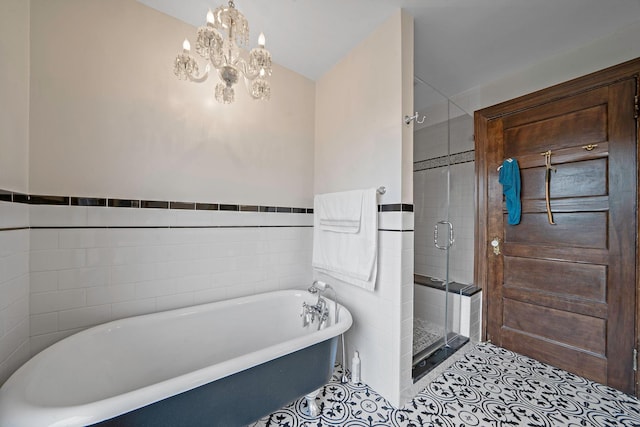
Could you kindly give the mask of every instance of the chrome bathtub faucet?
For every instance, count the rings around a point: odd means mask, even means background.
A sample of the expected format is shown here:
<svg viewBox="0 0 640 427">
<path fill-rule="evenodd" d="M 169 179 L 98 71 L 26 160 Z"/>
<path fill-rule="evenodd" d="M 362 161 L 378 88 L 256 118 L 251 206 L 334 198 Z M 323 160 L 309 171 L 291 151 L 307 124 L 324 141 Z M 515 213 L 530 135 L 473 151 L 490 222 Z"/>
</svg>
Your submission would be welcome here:
<svg viewBox="0 0 640 427">
<path fill-rule="evenodd" d="M 339 318 L 339 308 L 337 291 L 330 284 L 316 279 L 308 290 L 312 294 L 318 294 L 319 300 L 323 292 L 329 290 L 333 292 L 334 300 L 333 298 L 334 306 L 334 324 L 338 324 Z M 342 354 L 343 374 L 341 378 L 341 383 L 347 383 L 349 380 L 349 375 L 347 374 L 346 363 L 346 351 L 344 334 L 341 334 L 342 348 Z M 379 193 L 384 194 L 385 189 L 382 186 L 378 191 Z M 319 331 L 322 327 L 322 320 L 318 327 Z M 327 322 L 326 316 L 323 321 Z M 303 325 L 306 327 L 308 322 Z M 311 401 L 307 399 L 310 405 Z M 328 310 L 327 312 L 327 318 L 328 316 Z"/>
<path fill-rule="evenodd" d="M 307 327 L 308 325 L 313 324 L 318 318 L 318 330 L 319 330 L 325 327 L 329 316 L 329 310 L 325 299 L 318 295 L 318 300 L 315 305 L 311 305 L 303 302 L 302 310 L 300 315 L 303 319 L 303 327 Z"/>
</svg>

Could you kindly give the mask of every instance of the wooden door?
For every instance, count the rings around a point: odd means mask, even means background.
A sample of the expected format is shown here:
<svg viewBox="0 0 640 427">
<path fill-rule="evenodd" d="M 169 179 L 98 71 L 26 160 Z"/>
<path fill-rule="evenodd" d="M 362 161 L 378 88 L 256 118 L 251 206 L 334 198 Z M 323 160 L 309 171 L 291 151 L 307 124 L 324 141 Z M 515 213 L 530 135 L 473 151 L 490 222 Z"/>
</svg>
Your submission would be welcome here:
<svg viewBox="0 0 640 427">
<path fill-rule="evenodd" d="M 634 363 L 636 305 L 637 167 L 636 126 L 634 100 L 637 90 L 636 78 L 630 78 L 538 103 L 485 120 L 480 126 L 485 146 L 480 148 L 484 173 L 480 184 L 484 186 L 486 217 L 476 224 L 483 227 L 484 251 L 483 272 L 475 272 L 485 280 L 486 337 L 496 344 L 629 393 L 635 392 Z M 520 225 L 508 225 L 497 167 L 506 158 L 516 158 L 520 164 L 522 213 Z M 549 150 L 554 171 L 550 174 L 550 205 L 554 224 L 550 224 L 545 199 L 545 156 L 541 154 Z M 489 242 L 496 239 L 500 242 L 500 253 L 495 255 Z"/>
</svg>

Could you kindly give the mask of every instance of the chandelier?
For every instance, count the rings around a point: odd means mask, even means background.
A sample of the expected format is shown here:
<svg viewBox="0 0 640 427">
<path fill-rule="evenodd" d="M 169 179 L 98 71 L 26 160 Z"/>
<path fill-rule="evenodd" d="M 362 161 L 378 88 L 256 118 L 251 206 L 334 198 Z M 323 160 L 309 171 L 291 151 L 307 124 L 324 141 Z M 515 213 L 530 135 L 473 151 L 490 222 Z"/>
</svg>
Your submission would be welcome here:
<svg viewBox="0 0 640 427">
<path fill-rule="evenodd" d="M 271 90 L 268 78 L 272 72 L 272 65 L 271 54 L 265 47 L 265 38 L 262 32 L 258 39 L 258 47 L 251 49 L 246 59 L 246 49 L 249 38 L 249 25 L 244 15 L 235 8 L 234 0 L 230 0 L 227 6 L 220 6 L 213 11 L 209 10 L 206 19 L 206 24 L 197 29 L 196 52 L 207 61 L 204 73 L 200 75 L 198 63 L 191 54 L 191 47 L 189 41 L 185 39 L 182 52 L 177 55 L 174 66 L 174 74 L 180 79 L 195 82 L 204 82 L 208 77 L 212 66 L 216 69 L 220 81 L 215 88 L 215 98 L 218 102 L 226 104 L 234 102 L 235 98 L 234 86 L 240 79 L 244 80 L 245 85 L 251 97 L 255 99 L 269 99 Z"/>
</svg>

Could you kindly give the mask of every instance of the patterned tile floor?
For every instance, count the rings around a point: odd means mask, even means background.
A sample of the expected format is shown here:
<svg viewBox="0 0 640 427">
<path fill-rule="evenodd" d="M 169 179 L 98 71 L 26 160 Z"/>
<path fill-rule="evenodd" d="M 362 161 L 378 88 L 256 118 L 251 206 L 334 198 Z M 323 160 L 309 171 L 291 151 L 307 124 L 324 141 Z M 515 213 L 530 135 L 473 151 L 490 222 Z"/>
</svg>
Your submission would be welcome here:
<svg viewBox="0 0 640 427">
<path fill-rule="evenodd" d="M 477 344 L 460 360 L 454 363 L 432 382 L 410 402 L 401 408 L 395 408 L 366 385 L 341 384 L 338 380 L 342 372 L 337 369 L 331 382 L 323 388 L 318 398 L 322 415 L 314 419 L 304 414 L 305 400 L 301 399 L 258 421 L 251 427 L 316 427 L 333 426 L 356 427 L 445 427 L 490 426 L 495 427 L 528 426 L 533 427 L 640 426 L 640 401 L 620 392 L 534 360 L 487 343 Z"/>
</svg>

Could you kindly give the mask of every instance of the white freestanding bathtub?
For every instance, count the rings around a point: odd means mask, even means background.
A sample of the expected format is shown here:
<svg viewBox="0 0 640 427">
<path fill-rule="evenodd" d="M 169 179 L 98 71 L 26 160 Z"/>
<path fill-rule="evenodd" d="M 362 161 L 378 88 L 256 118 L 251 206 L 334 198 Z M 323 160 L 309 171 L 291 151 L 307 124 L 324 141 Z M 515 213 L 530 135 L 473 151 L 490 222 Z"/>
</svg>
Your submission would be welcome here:
<svg viewBox="0 0 640 427">
<path fill-rule="evenodd" d="M 117 426 L 245 425 L 324 385 L 330 378 L 334 364 L 338 336 L 350 327 L 353 318 L 344 307 L 338 306 L 339 320 L 334 324 L 334 303 L 328 303 L 331 312 L 329 325 L 317 331 L 317 323 L 304 327 L 300 315 L 303 303 L 315 304 L 317 297 L 305 291 L 279 291 L 114 321 L 85 330 L 56 343 L 35 356 L 11 376 L 0 390 L 0 427 L 15 427 L 109 425 Z"/>
</svg>

